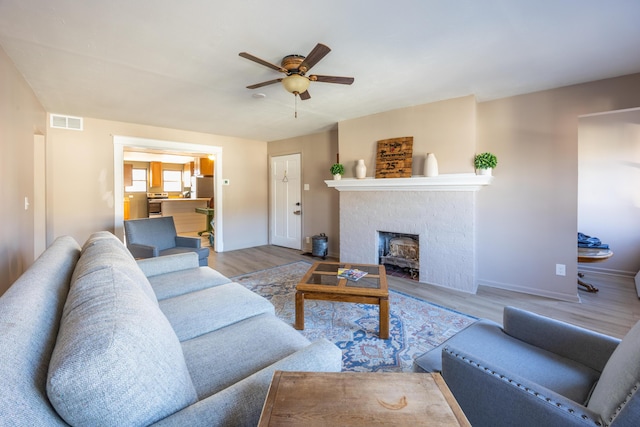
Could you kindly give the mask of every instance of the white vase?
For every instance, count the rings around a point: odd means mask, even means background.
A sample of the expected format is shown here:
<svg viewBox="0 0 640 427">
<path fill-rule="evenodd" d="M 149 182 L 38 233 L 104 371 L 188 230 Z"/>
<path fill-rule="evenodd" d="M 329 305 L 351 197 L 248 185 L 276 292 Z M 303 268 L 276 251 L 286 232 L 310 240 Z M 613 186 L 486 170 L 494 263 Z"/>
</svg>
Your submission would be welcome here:
<svg viewBox="0 0 640 427">
<path fill-rule="evenodd" d="M 341 178 L 341 174 L 334 174 L 333 176 L 334 180 L 340 180 Z"/>
<path fill-rule="evenodd" d="M 359 179 L 364 179 L 366 175 L 366 166 L 363 159 L 361 159 L 357 161 L 356 170 L 356 178 Z"/>
<path fill-rule="evenodd" d="M 429 177 L 433 177 L 438 176 L 439 172 L 438 171 L 438 165 L 437 160 L 434 153 L 427 153 L 425 164 L 425 176 Z"/>
<path fill-rule="evenodd" d="M 492 168 L 487 168 L 485 169 L 477 169 L 476 172 L 477 175 L 485 175 L 492 176 Z"/>
</svg>

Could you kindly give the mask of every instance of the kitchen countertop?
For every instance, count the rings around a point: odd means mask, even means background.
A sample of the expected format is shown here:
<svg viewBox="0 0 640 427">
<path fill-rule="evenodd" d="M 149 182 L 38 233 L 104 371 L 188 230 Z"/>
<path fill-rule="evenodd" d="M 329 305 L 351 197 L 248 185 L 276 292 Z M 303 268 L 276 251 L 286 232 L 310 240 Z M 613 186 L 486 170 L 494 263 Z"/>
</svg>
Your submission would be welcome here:
<svg viewBox="0 0 640 427">
<path fill-rule="evenodd" d="M 210 199 L 208 198 L 170 198 L 168 199 L 161 199 L 162 202 L 173 201 L 207 201 Z"/>
</svg>

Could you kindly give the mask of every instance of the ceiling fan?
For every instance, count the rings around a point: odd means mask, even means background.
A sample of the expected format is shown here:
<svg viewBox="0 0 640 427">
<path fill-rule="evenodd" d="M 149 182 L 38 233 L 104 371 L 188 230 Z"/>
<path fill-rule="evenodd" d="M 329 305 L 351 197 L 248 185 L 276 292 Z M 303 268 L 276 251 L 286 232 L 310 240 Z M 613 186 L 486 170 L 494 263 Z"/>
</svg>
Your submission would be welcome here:
<svg viewBox="0 0 640 427">
<path fill-rule="evenodd" d="M 240 56 L 287 75 L 285 77 L 271 80 L 247 86 L 248 89 L 254 89 L 280 82 L 288 92 L 298 96 L 303 100 L 307 100 L 311 97 L 307 89 L 312 81 L 351 85 L 354 81 L 354 77 L 344 77 L 317 75 L 305 75 L 308 71 L 332 50 L 325 45 L 318 43 L 306 57 L 304 56 L 295 54 L 286 56 L 282 59 L 280 66 L 271 63 L 254 56 L 246 52 L 239 53 Z"/>
</svg>

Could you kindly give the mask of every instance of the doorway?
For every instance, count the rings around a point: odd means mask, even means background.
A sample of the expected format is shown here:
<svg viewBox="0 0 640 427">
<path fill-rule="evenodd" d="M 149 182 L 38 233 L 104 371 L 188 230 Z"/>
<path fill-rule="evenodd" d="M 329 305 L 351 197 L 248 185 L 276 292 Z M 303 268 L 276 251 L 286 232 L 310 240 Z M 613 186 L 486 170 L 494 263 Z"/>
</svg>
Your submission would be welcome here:
<svg viewBox="0 0 640 427">
<path fill-rule="evenodd" d="M 580 270 L 630 277 L 634 276 L 640 269 L 640 223 L 638 219 L 640 212 L 640 190 L 637 183 L 640 178 L 640 108 L 585 115 L 579 118 L 578 171 L 578 231 L 600 239 L 609 246 L 615 255 L 603 263 L 579 265 Z"/>
<path fill-rule="evenodd" d="M 271 244 L 298 250 L 301 249 L 302 222 L 301 187 L 300 165 L 301 161 L 300 153 L 288 155 L 271 157 L 270 202 L 270 238 Z"/>
<path fill-rule="evenodd" d="M 222 177 L 222 147 L 193 144 L 179 142 L 147 139 L 122 136 L 113 136 L 114 150 L 114 234 L 124 241 L 124 232 L 123 228 L 124 214 L 124 154 L 125 148 L 154 150 L 158 150 L 165 153 L 186 153 L 204 156 L 208 154 L 213 154 L 216 160 L 214 164 L 214 177 Z M 216 228 L 213 249 L 217 252 L 224 252 L 223 227 L 223 212 L 222 179 L 214 179 L 215 196 L 214 203 Z"/>
</svg>

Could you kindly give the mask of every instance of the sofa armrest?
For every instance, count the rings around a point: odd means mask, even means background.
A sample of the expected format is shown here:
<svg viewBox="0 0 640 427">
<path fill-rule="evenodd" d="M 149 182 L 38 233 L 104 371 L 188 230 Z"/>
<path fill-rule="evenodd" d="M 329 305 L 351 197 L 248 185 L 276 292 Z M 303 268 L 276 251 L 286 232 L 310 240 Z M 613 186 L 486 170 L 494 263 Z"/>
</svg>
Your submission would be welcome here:
<svg viewBox="0 0 640 427">
<path fill-rule="evenodd" d="M 559 394 L 510 372 L 502 371 L 499 366 L 490 364 L 451 346 L 442 351 L 443 365 L 442 376 L 472 425 L 511 425 L 521 427 L 560 426 L 588 426 L 605 425 L 600 416 L 577 402 L 572 401 Z"/>
<path fill-rule="evenodd" d="M 138 259 L 150 258 L 159 256 L 159 252 L 158 247 L 154 246 L 139 244 L 131 243 L 127 245 L 127 247 L 133 256 L 133 257 Z"/>
<path fill-rule="evenodd" d="M 208 427 L 213 425 L 236 426 L 254 426 L 258 424 L 260 413 L 268 392 L 273 375 L 276 370 L 293 371 L 339 372 L 342 366 L 342 351 L 333 344 L 324 339 L 319 339 L 308 346 L 253 374 L 225 389 L 194 404 L 189 406 L 154 424 L 158 426 L 165 426 L 179 427 L 187 425 L 191 427 Z"/>
<path fill-rule="evenodd" d="M 184 253 L 176 254 L 159 257 L 143 259 L 137 260 L 138 265 L 144 273 L 146 277 L 151 277 L 163 274 L 184 270 L 191 269 L 200 267 L 197 253 L 193 252 L 186 252 Z"/>
<path fill-rule="evenodd" d="M 595 370 L 601 372 L 616 347 L 620 343 L 619 339 L 602 334 L 564 322 L 513 307 L 505 307 L 503 317 L 504 331 L 509 335 L 520 340 L 553 353 L 578 362 Z"/>
<path fill-rule="evenodd" d="M 197 237 L 178 236 L 175 237 L 176 246 L 185 247 L 196 248 L 200 248 L 201 246 L 201 239 Z"/>
</svg>

